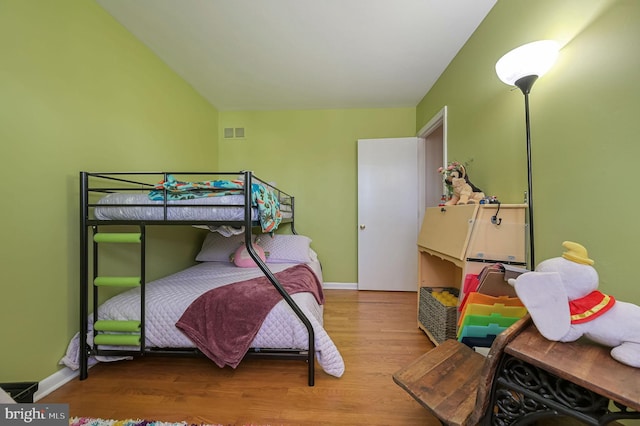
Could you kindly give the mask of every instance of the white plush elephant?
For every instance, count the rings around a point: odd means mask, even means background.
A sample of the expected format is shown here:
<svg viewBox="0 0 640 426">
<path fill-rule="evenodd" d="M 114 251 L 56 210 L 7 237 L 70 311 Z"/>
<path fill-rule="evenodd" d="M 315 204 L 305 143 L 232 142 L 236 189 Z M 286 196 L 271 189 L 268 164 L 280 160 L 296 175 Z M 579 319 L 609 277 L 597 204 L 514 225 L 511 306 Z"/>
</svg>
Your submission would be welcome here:
<svg viewBox="0 0 640 426">
<path fill-rule="evenodd" d="M 527 272 L 509 281 L 515 288 L 517 294 L 529 312 L 534 323 L 541 334 L 549 340 L 564 342 L 574 341 L 583 336 L 601 344 L 612 347 L 611 356 L 620 362 L 640 369 L 640 306 L 633 304 L 619 301 L 598 291 L 599 278 L 585 247 L 576 243 L 567 241 L 562 244 L 567 250 L 561 257 L 549 259 L 539 263 L 534 272 Z"/>
</svg>

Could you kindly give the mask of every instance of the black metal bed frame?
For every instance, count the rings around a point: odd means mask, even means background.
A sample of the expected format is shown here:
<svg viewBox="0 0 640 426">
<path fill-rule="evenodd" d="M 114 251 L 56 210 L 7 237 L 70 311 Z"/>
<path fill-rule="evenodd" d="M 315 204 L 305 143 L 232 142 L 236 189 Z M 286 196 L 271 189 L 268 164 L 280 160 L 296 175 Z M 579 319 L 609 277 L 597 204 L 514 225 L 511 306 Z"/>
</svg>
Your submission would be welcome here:
<svg viewBox="0 0 640 426">
<path fill-rule="evenodd" d="M 251 349 L 247 356 L 267 358 L 290 359 L 306 361 L 308 372 L 308 386 L 314 386 L 315 368 L 315 347 L 314 330 L 308 318 L 283 287 L 265 263 L 258 255 L 251 244 L 253 228 L 260 226 L 259 221 L 252 220 L 251 184 L 255 182 L 262 183 L 273 189 L 282 205 L 290 206 L 292 218 L 282 218 L 282 224 L 288 223 L 295 235 L 295 219 L 294 197 L 254 176 L 251 171 L 231 172 L 118 172 L 96 173 L 81 171 L 80 178 L 80 381 L 88 378 L 88 358 L 94 355 L 132 356 L 181 354 L 201 354 L 200 350 L 193 348 L 150 348 L 145 345 L 145 272 L 146 266 L 145 245 L 146 225 L 210 225 L 217 226 L 226 225 L 238 227 L 244 226 L 246 248 L 250 256 L 304 325 L 308 333 L 308 350 L 278 349 Z M 89 285 L 93 286 L 93 322 L 97 322 L 98 302 L 97 287 L 94 282 L 98 276 L 98 251 L 95 237 L 101 228 L 115 225 L 132 225 L 140 227 L 140 263 L 141 313 L 139 346 L 137 350 L 109 350 L 97 348 L 97 343 L 92 346 L 87 343 L 89 312 Z M 124 205 L 113 204 L 103 205 L 109 207 L 130 207 L 163 208 L 163 220 L 99 220 L 94 217 L 93 210 L 98 204 L 91 202 L 91 195 L 118 192 L 149 190 L 154 189 L 154 184 L 132 180 L 127 176 L 145 176 L 150 178 L 156 176 L 166 181 L 169 175 L 178 176 L 243 176 L 245 184 L 243 189 L 244 201 L 243 205 L 224 205 L 188 204 L 183 207 L 194 208 L 244 208 L 244 216 L 242 220 L 231 221 L 183 220 L 168 220 L 168 209 L 181 209 L 179 204 L 168 204 L 165 188 L 164 202 L 160 204 Z M 90 227 L 93 232 L 93 281 L 89 281 L 89 261 Z M 99 182 L 100 186 L 92 186 L 91 182 Z M 103 186 L 111 182 L 114 186 Z"/>
</svg>

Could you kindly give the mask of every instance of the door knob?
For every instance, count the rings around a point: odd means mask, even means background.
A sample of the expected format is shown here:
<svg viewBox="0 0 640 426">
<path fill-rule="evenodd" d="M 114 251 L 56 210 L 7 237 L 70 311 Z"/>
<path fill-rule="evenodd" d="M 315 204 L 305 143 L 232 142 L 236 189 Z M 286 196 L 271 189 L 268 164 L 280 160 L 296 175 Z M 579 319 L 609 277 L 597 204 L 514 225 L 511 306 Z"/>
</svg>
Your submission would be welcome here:
<svg viewBox="0 0 640 426">
<path fill-rule="evenodd" d="M 366 225 L 362 224 L 358 227 L 362 230 L 364 230 L 366 227 Z"/>
</svg>

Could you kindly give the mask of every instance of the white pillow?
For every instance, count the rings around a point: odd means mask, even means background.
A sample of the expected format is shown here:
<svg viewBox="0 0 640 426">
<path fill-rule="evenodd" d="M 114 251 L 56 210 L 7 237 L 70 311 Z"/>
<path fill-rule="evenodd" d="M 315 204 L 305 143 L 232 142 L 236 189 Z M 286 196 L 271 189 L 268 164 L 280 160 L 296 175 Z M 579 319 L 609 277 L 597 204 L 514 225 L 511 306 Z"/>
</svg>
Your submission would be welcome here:
<svg viewBox="0 0 640 426">
<path fill-rule="evenodd" d="M 202 247 L 195 260 L 198 261 L 212 261 L 231 262 L 230 256 L 234 253 L 238 247 L 244 244 L 244 234 L 235 235 L 228 237 L 223 236 L 217 232 L 209 232 L 205 238 Z"/>
<path fill-rule="evenodd" d="M 271 235 L 267 234 L 261 234 L 254 241 L 262 247 L 265 252 L 267 263 L 308 263 L 312 261 L 310 244 L 312 240 L 305 236 L 300 235 L 278 234 Z"/>
</svg>

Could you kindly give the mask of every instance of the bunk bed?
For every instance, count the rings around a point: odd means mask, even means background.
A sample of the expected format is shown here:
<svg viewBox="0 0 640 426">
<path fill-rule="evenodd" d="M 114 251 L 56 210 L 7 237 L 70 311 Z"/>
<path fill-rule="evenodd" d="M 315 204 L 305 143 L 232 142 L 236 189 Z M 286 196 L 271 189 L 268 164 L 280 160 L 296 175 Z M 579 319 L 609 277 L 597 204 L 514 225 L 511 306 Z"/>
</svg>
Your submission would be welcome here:
<svg viewBox="0 0 640 426">
<path fill-rule="evenodd" d="M 276 248 L 285 240 L 309 243 L 310 239 L 296 234 L 293 196 L 258 178 L 251 172 L 129 172 L 95 173 L 82 171 L 80 175 L 80 331 L 71 343 L 63 362 L 69 366 L 77 362 L 81 380 L 87 379 L 89 364 L 96 360 L 113 360 L 151 354 L 204 354 L 220 366 L 236 367 L 245 356 L 301 360 L 307 363 L 309 387 L 314 385 L 316 356 L 324 371 L 339 378 L 345 369 L 342 357 L 323 327 L 322 271 L 314 251 L 308 247 L 308 257 L 275 259 L 265 257 L 265 249 L 278 236 Z M 163 278 L 146 283 L 146 240 L 147 226 L 188 225 L 210 229 L 196 260 L 201 263 Z M 139 277 L 118 277 L 104 275 L 99 265 L 99 248 L 105 243 L 140 244 Z M 211 252 L 218 245 L 237 245 L 235 263 Z M 133 287 L 103 302 L 98 303 L 100 288 L 113 287 Z M 286 237 L 273 232 L 284 223 L 290 226 L 291 234 Z M 238 267 L 238 256 L 246 257 L 243 267 Z M 70 352 L 76 357 L 70 361 Z"/>
</svg>

